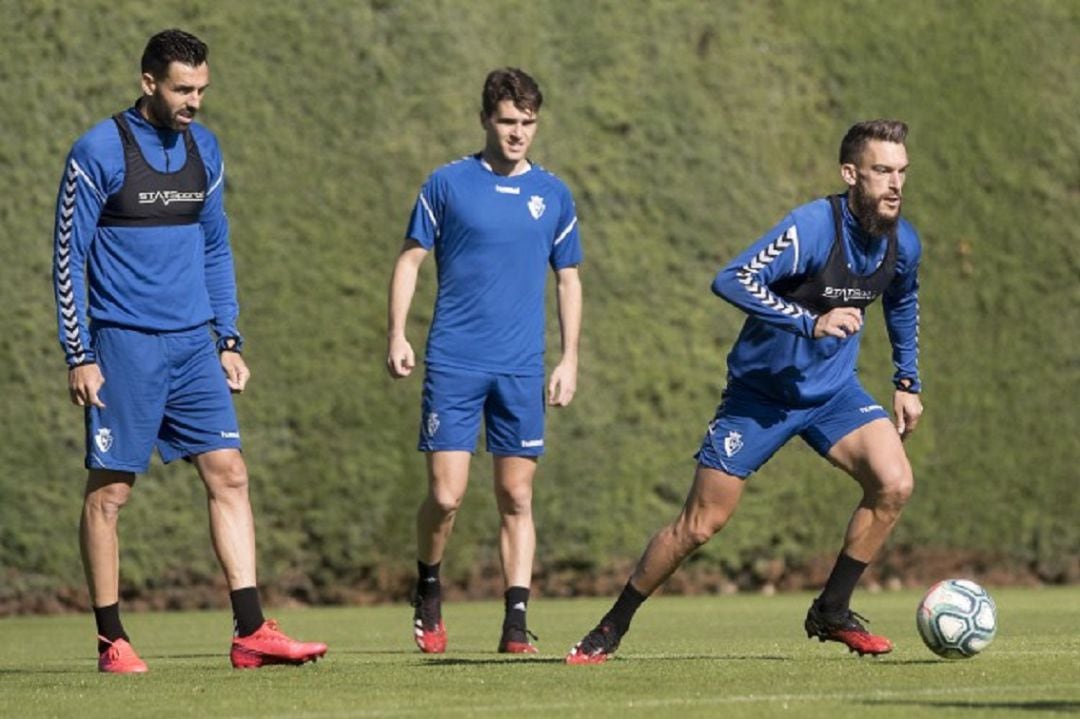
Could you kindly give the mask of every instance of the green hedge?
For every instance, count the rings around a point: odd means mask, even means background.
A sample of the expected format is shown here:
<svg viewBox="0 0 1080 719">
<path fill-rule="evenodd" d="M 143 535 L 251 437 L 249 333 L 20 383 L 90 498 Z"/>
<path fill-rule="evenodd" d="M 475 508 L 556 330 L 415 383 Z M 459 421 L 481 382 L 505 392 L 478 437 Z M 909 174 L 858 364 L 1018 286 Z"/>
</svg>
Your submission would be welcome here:
<svg viewBox="0 0 1080 719">
<path fill-rule="evenodd" d="M 1053 1 L 885 2 L 502 1 L 490 2 L 188 2 L 178 7 L 131 2 L 2 0 L 0 84 L 6 104 L 0 131 L 3 331 L 0 335 L 0 600 L 81 586 L 76 534 L 83 478 L 81 413 L 68 403 L 50 285 L 52 212 L 65 153 L 78 134 L 136 97 L 138 57 L 149 34 L 180 25 L 209 41 L 213 83 L 201 118 L 222 140 L 228 168 L 227 197 L 253 383 L 238 403 L 252 476 L 263 584 L 305 599 L 333 600 L 355 585 L 397 595 L 413 563 L 413 512 L 425 488 L 423 457 L 414 451 L 420 380 L 393 383 L 383 370 L 386 283 L 417 188 L 431 169 L 479 147 L 478 90 L 486 70 L 511 63 L 537 76 L 547 96 L 534 157 L 566 179 L 576 196 L 587 260 L 582 269 L 586 306 L 579 394 L 571 408 L 549 413 L 548 450 L 536 485 L 541 567 L 599 574 L 634 560 L 651 532 L 677 512 L 694 467 L 691 458 L 724 384 L 724 358 L 743 318 L 708 291 L 715 270 L 795 205 L 838 187 L 835 152 L 845 128 L 862 118 L 899 115 L 912 125 L 906 210 L 924 239 L 921 339 L 927 414 L 910 448 L 918 490 L 892 542 L 893 551 L 940 548 L 992 553 L 1036 569 L 1045 579 L 1074 579 L 1080 536 L 1077 499 L 1080 257 L 1076 220 L 1080 179 L 1079 4 Z M 730 572 L 766 557 L 797 564 L 835 551 L 857 488 L 803 447 L 792 443 L 753 479 L 736 521 L 697 561 Z M 128 593 L 220 581 L 206 534 L 205 499 L 191 468 L 154 465 L 122 517 L 123 582 Z M 481 453 L 445 565 L 461 581 L 497 563 L 489 461 Z M 878 310 L 872 313 L 862 361 L 864 382 L 883 400 L 889 393 L 888 346 Z M 425 265 L 409 331 L 415 347 L 422 348 L 434 294 L 433 262 Z M 553 315 L 549 346 L 558 347 Z"/>
</svg>

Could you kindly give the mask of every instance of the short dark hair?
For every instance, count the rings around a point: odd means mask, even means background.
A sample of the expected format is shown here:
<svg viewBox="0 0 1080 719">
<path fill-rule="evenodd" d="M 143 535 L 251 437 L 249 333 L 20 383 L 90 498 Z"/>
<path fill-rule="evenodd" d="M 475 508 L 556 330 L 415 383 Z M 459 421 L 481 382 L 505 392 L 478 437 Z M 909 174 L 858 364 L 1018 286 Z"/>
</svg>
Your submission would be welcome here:
<svg viewBox="0 0 1080 719">
<path fill-rule="evenodd" d="M 485 79 L 482 96 L 482 109 L 486 117 L 492 115 L 501 101 L 510 100 L 519 109 L 538 113 L 543 101 L 543 96 L 537 83 L 530 75 L 517 68 L 506 67 L 491 71 Z"/>
<path fill-rule="evenodd" d="M 178 29 L 168 29 L 154 35 L 148 42 L 141 59 L 141 72 L 147 73 L 159 80 L 167 76 L 169 65 L 173 62 L 179 62 L 195 68 L 207 62 L 209 51 L 207 45 L 194 35 Z"/>
<path fill-rule="evenodd" d="M 908 128 L 904 122 L 897 120 L 881 119 L 856 123 L 847 132 L 840 145 L 839 160 L 840 164 L 857 163 L 860 156 L 868 141 L 875 140 L 905 144 Z"/>
</svg>

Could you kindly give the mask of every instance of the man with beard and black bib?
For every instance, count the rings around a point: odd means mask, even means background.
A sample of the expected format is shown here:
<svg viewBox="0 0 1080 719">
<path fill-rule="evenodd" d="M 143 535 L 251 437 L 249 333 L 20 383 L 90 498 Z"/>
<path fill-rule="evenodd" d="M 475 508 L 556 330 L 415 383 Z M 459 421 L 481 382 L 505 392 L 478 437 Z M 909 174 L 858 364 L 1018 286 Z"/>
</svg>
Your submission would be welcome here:
<svg viewBox="0 0 1080 719">
<path fill-rule="evenodd" d="M 794 210 L 716 275 L 712 291 L 749 315 L 728 359 L 728 384 L 698 452 L 695 478 L 681 514 L 653 537 L 614 606 L 565 658 L 571 664 L 601 664 L 617 649 L 637 609 L 691 554 L 724 526 L 735 511 L 748 477 L 796 434 L 861 485 L 863 494 L 848 524 L 841 551 L 824 588 L 809 609 L 804 624 L 808 637 L 840 642 L 856 653 L 876 655 L 892 651 L 891 641 L 869 632 L 848 604 L 858 580 L 889 535 L 913 490 L 913 475 L 902 442 L 914 430 L 922 413 L 918 367 L 918 266 L 922 249 L 914 228 L 899 217 L 907 167 L 906 124 L 891 119 L 856 123 L 840 143 L 840 174 L 849 192 L 816 200 Z M 856 367 L 865 307 L 881 295 L 895 368 L 894 419 L 861 387 Z"/>
<path fill-rule="evenodd" d="M 206 488 L 212 542 L 227 581 L 235 623 L 229 658 L 235 668 L 311 662 L 327 653 L 323 642 L 299 642 L 284 634 L 274 620 L 264 618 L 256 581 L 255 528 L 249 496 L 249 481 L 232 394 L 243 392 L 251 375 L 243 358 L 229 228 L 224 208 L 224 162 L 215 134 L 195 120 L 210 82 L 208 48 L 198 37 L 174 28 L 150 37 L 141 60 L 141 94 L 132 107 L 98 123 L 76 141 L 68 155 L 57 201 L 54 241 L 54 282 L 60 343 L 66 355 L 70 401 L 84 409 L 87 477 L 80 530 L 80 544 L 97 631 L 98 667 L 101 672 L 125 674 L 147 672 L 147 665 L 134 650 L 120 618 L 118 518 L 139 473 L 146 473 L 155 447 L 165 463 L 184 458 L 193 464 Z"/>
</svg>

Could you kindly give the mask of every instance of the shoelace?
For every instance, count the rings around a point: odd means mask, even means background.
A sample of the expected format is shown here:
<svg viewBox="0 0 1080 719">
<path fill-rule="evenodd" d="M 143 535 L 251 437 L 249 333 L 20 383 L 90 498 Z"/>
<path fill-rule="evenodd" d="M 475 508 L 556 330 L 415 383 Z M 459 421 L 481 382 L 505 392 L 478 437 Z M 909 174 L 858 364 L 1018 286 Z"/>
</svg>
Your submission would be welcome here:
<svg viewBox="0 0 1080 719">
<path fill-rule="evenodd" d="M 534 641 L 539 641 L 539 637 L 533 632 L 527 628 L 512 626 L 504 630 L 504 634 L 509 634 L 512 641 L 517 641 L 516 632 L 522 632 L 522 634 L 526 639 L 530 638 Z"/>
<path fill-rule="evenodd" d="M 843 624 L 845 629 L 854 629 L 859 631 L 868 633 L 863 623 L 869 624 L 870 620 L 854 611 L 849 609 L 846 616 L 844 618 Z"/>
</svg>

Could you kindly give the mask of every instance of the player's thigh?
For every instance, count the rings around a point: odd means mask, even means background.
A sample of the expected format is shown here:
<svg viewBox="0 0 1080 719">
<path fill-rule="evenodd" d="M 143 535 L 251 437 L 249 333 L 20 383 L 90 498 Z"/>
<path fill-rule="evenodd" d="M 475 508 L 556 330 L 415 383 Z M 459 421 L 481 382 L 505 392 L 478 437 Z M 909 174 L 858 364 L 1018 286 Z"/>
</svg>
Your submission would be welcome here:
<svg viewBox="0 0 1080 719">
<path fill-rule="evenodd" d="M 814 413 L 813 417 L 802 433 L 803 438 L 820 453 L 859 482 L 867 490 L 877 491 L 884 490 L 910 492 L 911 470 L 898 433 L 890 420 L 887 412 L 855 381 Z"/>
<path fill-rule="evenodd" d="M 172 333 L 164 336 L 169 358 L 171 379 L 168 399 L 157 445 L 163 461 L 167 462 L 223 449 L 239 450 L 241 446 L 239 427 L 231 393 L 218 355 L 205 329 L 195 331 Z"/>
<path fill-rule="evenodd" d="M 695 456 L 700 466 L 740 478 L 745 479 L 767 462 L 778 450 L 798 432 L 800 417 L 799 413 L 742 389 L 728 386 L 713 418 L 709 423 L 699 449 Z"/>
<path fill-rule="evenodd" d="M 431 499 L 445 510 L 458 509 L 463 499 L 467 488 L 470 466 L 471 452 L 456 450 L 429 451 L 426 456 L 428 469 L 429 493 Z"/>
<path fill-rule="evenodd" d="M 693 483 L 686 499 L 682 513 L 684 519 L 696 526 L 701 526 L 706 532 L 706 536 L 710 536 L 727 522 L 734 513 L 738 505 L 745 486 L 745 479 L 721 470 L 712 468 L 699 464 L 696 469 Z"/>
<path fill-rule="evenodd" d="M 503 512 L 519 512 L 531 506 L 533 482 L 538 464 L 538 458 L 533 456 L 510 456 L 494 455 L 493 460 L 493 482 L 498 508 Z"/>
<path fill-rule="evenodd" d="M 484 404 L 491 388 L 492 379 L 490 374 L 468 370 L 430 366 L 426 369 L 421 400 L 421 418 L 418 443 L 418 450 L 425 452 L 473 452 L 475 448 Z"/>
<path fill-rule="evenodd" d="M 94 328 L 92 340 L 97 362 L 105 381 L 98 395 L 106 407 L 89 407 L 86 411 L 86 468 L 139 473 L 147 470 L 163 415 L 168 391 L 168 368 L 161 340 L 158 335 L 117 327 L 106 326 Z"/>
<path fill-rule="evenodd" d="M 494 387 L 487 399 L 484 409 L 488 451 L 494 455 L 506 457 L 538 457 L 544 453 L 544 430 L 546 409 L 544 375 L 528 376 L 496 375 L 494 382 Z"/>
<path fill-rule="evenodd" d="M 865 490 L 875 493 L 888 493 L 906 498 L 913 490 L 913 477 L 911 467 L 898 433 L 891 421 L 879 418 L 861 426 L 842 438 L 829 450 L 828 459 L 855 479 Z"/>
</svg>

